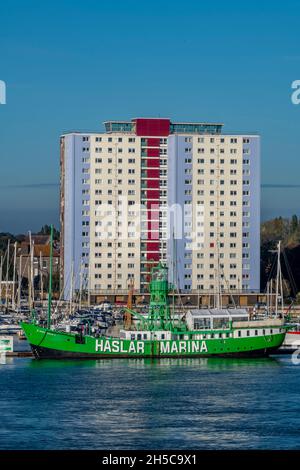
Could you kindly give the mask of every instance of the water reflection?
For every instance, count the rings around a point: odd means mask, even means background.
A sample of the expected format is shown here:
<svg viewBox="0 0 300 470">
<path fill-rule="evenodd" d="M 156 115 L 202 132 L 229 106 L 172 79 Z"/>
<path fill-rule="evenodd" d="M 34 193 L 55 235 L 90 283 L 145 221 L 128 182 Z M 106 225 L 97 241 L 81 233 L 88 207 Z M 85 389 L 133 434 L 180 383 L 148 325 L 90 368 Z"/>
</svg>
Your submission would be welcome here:
<svg viewBox="0 0 300 470">
<path fill-rule="evenodd" d="M 11 358 L 12 367 L 0 366 L 0 449 L 181 449 L 203 449 L 300 448 L 300 407 L 299 402 L 300 368 L 290 366 L 285 358 L 241 359 L 201 358 L 166 358 L 158 360 L 144 359 L 86 360 L 37 360 L 26 358 Z"/>
<path fill-rule="evenodd" d="M 265 358 L 253 358 L 249 359 L 245 358 L 166 358 L 156 359 L 148 358 L 116 359 L 57 359 L 59 360 L 47 359 L 40 360 L 32 359 L 26 359 L 28 366 L 35 369 L 52 368 L 68 368 L 72 367 L 85 368 L 116 369 L 122 368 L 147 369 L 151 368 L 156 369 L 180 367 L 184 368 L 207 369 L 223 370 L 225 369 L 240 368 L 277 367 L 282 364 L 282 359 L 275 357 L 267 357 Z M 17 361 L 23 359 L 14 359 Z"/>
</svg>

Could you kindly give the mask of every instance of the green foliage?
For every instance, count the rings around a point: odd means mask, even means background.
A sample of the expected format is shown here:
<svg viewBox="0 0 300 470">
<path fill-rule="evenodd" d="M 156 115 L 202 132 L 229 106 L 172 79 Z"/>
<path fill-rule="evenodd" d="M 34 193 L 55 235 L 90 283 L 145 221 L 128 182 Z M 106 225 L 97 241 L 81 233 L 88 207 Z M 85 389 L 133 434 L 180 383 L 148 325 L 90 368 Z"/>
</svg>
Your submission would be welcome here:
<svg viewBox="0 0 300 470">
<path fill-rule="evenodd" d="M 8 240 L 10 240 L 9 260 L 8 279 L 12 279 L 13 271 L 13 263 L 14 249 L 14 245 L 17 240 L 18 239 L 11 234 L 9 233 L 0 233 L 0 257 L 2 257 L 2 280 L 6 279 L 7 271 L 7 254 Z"/>
<path fill-rule="evenodd" d="M 274 253 L 270 252 L 277 249 L 277 244 L 279 240 L 282 242 L 282 247 L 284 250 L 293 275 L 295 279 L 296 286 L 300 287 L 300 273 L 299 271 L 300 261 L 299 257 L 300 253 L 300 223 L 297 215 L 293 215 L 291 219 L 279 217 L 262 223 L 261 226 L 261 290 L 264 290 L 271 271 L 274 260 Z M 288 283 L 289 275 L 283 263 L 282 262 L 283 275 L 288 286 Z M 287 291 L 292 290 L 288 287 L 287 287 Z"/>
<path fill-rule="evenodd" d="M 298 232 L 297 231 L 299 227 L 299 224 L 297 215 L 293 215 L 291 221 L 290 228 L 292 233 Z"/>
<path fill-rule="evenodd" d="M 11 246 L 15 243 L 16 239 L 13 234 L 7 233 L 0 233 L 0 255 L 4 255 L 5 251 L 6 253 L 8 242 L 8 240 L 10 240 L 10 244 Z"/>
<path fill-rule="evenodd" d="M 45 224 L 38 233 L 40 235 L 50 235 L 51 231 L 51 226 L 46 224 Z M 60 233 L 54 226 L 53 231 L 53 236 L 54 240 L 59 240 L 60 236 Z"/>
<path fill-rule="evenodd" d="M 59 293 L 60 291 L 60 277 L 59 272 L 54 272 L 52 278 L 52 289 L 53 293 Z M 47 291 L 49 287 L 49 276 L 45 276 L 47 277 L 44 277 L 44 290 Z"/>
<path fill-rule="evenodd" d="M 279 217 L 262 223 L 261 226 L 261 241 L 262 245 L 263 245 L 272 241 L 274 248 L 280 239 L 283 247 L 293 247 L 300 244 L 300 224 L 297 215 L 293 215 L 291 219 Z"/>
</svg>

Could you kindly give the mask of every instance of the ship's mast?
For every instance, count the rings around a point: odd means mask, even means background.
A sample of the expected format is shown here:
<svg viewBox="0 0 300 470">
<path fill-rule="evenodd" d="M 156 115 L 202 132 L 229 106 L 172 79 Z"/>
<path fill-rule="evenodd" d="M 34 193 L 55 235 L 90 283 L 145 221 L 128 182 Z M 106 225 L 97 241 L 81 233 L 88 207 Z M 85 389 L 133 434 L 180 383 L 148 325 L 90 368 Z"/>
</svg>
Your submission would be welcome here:
<svg viewBox="0 0 300 470">
<path fill-rule="evenodd" d="M 50 329 L 51 325 L 51 314 L 52 294 L 52 268 L 53 248 L 53 225 L 51 225 L 50 238 L 50 251 L 49 270 L 49 282 L 48 299 L 48 303 L 47 328 Z"/>
<path fill-rule="evenodd" d="M 278 242 L 277 251 L 277 268 L 276 283 L 276 287 L 275 308 L 275 313 L 276 317 L 278 316 L 279 300 L 279 295 L 280 293 L 281 306 L 281 310 L 283 313 L 283 290 L 282 275 L 280 259 L 281 249 L 281 241 Z"/>
<path fill-rule="evenodd" d="M 42 257 L 42 253 L 40 250 L 40 261 L 39 259 L 40 265 L 40 298 L 43 303 L 43 267 L 42 262 L 43 264 Z"/>
<path fill-rule="evenodd" d="M 30 312 L 31 312 L 33 307 L 32 302 L 32 292 L 31 287 L 32 289 L 31 280 L 31 257 L 31 250 L 32 252 L 31 243 L 31 233 L 29 230 L 29 252 L 27 260 L 29 261 L 28 264 L 27 270 L 28 282 L 28 303 Z"/>
</svg>

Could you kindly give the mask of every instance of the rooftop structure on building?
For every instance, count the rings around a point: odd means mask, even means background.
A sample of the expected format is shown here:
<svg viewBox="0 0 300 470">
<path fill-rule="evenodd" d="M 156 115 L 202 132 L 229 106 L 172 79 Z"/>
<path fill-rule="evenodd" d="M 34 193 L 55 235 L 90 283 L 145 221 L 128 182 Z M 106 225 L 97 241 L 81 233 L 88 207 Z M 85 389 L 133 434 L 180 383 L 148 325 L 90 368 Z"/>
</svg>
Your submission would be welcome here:
<svg viewBox="0 0 300 470">
<path fill-rule="evenodd" d="M 106 121 L 104 122 L 106 133 L 131 133 L 140 136 L 144 135 L 155 136 L 167 136 L 173 134 L 220 134 L 222 129 L 223 124 L 218 123 L 192 122 L 184 122 L 172 123 L 170 119 L 162 118 L 135 118 L 130 121 Z"/>
</svg>

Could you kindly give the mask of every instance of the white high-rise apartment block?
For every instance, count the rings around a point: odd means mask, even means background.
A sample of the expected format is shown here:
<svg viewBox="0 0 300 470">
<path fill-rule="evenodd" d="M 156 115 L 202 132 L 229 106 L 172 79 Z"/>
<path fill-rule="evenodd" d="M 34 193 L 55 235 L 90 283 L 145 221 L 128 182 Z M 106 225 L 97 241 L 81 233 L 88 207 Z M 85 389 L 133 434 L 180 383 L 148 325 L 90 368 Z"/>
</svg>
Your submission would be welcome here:
<svg viewBox="0 0 300 470">
<path fill-rule="evenodd" d="M 257 291 L 260 287 L 260 138 L 256 135 L 222 135 L 222 125 L 210 123 L 173 123 L 168 119 L 146 119 L 138 118 L 128 122 L 110 121 L 105 123 L 106 133 L 69 133 L 61 136 L 61 231 L 63 276 L 66 298 L 70 287 L 70 277 L 73 269 L 76 290 L 81 283 L 88 283 L 92 293 L 106 294 L 128 290 L 129 278 L 134 278 L 135 290 L 146 292 L 151 267 L 161 259 L 170 265 L 170 277 L 181 291 L 215 291 L 219 279 L 224 290 Z"/>
</svg>

